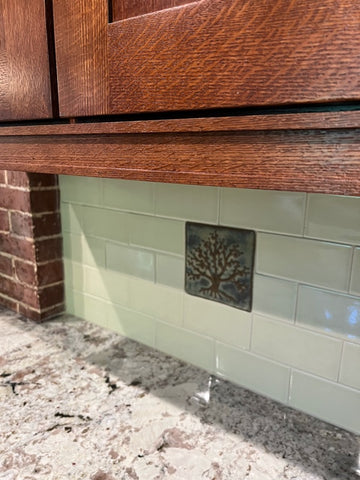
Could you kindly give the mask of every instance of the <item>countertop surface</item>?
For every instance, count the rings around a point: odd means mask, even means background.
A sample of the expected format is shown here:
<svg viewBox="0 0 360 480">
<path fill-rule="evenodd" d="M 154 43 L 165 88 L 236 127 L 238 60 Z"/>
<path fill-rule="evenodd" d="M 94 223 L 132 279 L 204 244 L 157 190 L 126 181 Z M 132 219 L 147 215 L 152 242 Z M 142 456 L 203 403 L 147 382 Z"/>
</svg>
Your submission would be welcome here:
<svg viewBox="0 0 360 480">
<path fill-rule="evenodd" d="M 61 480 L 65 479 L 114 480 L 281 480 L 360 479 L 360 437 L 283 406 L 225 381 L 211 377 L 203 371 L 89 323 L 67 316 L 42 324 L 33 324 L 0 307 L 0 480 Z"/>
</svg>

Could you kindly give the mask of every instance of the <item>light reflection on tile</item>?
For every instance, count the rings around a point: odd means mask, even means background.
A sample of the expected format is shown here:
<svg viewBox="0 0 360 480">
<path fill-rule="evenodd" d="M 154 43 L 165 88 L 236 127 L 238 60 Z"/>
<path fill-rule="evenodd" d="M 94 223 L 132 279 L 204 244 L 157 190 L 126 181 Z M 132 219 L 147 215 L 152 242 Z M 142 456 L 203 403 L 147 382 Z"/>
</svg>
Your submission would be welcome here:
<svg viewBox="0 0 360 480">
<path fill-rule="evenodd" d="M 340 334 L 349 339 L 360 341 L 360 298 L 329 292 L 318 289 L 305 286 L 300 286 L 299 292 L 298 309 L 295 322 L 319 329 L 330 334 Z"/>
</svg>

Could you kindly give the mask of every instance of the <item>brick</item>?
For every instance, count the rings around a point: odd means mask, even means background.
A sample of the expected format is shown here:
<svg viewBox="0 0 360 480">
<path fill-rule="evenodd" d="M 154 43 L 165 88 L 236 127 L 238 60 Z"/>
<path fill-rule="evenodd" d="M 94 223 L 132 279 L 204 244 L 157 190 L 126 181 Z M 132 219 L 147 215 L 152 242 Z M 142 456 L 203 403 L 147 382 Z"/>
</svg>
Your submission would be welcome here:
<svg viewBox="0 0 360 480">
<path fill-rule="evenodd" d="M 0 275 L 1 292 L 5 295 L 13 299 L 14 300 L 19 300 L 19 301 L 23 300 L 23 296 L 24 290 L 22 285 L 21 285 L 13 279 L 8 278 Z"/>
<path fill-rule="evenodd" d="M 40 309 L 45 309 L 54 305 L 60 304 L 60 303 L 64 302 L 64 285 L 62 283 L 48 287 L 42 289 L 38 291 L 39 299 Z"/>
<path fill-rule="evenodd" d="M 66 304 L 62 303 L 60 304 L 41 312 L 41 320 L 43 321 L 51 318 L 65 312 L 65 305 Z"/>
<path fill-rule="evenodd" d="M 20 211 L 25 212 L 30 212 L 31 207 L 30 200 L 29 192 L 14 189 L 10 189 L 4 186 L 0 186 L 0 208 Z"/>
<path fill-rule="evenodd" d="M 29 286 L 26 286 L 18 284 L 17 289 L 19 293 L 22 289 L 22 297 L 20 298 L 16 296 L 15 298 L 19 299 L 24 304 L 37 309 L 40 309 L 40 299 L 39 292 L 37 288 L 33 288 Z"/>
<path fill-rule="evenodd" d="M 26 172 L 16 171 L 7 171 L 7 181 L 8 185 L 9 185 L 17 187 L 26 188 L 30 187 L 28 174 Z"/>
<path fill-rule="evenodd" d="M 14 234 L 25 237 L 33 237 L 33 225 L 32 216 L 25 214 L 21 212 L 10 212 L 11 224 L 11 230 Z"/>
<path fill-rule="evenodd" d="M 4 307 L 13 311 L 18 312 L 18 302 L 17 302 L 14 300 L 3 296 L 0 291 L 0 305 Z"/>
<path fill-rule="evenodd" d="M 59 314 L 64 313 L 65 309 L 65 305 L 63 304 L 57 305 L 51 308 L 44 311 L 38 309 L 34 309 L 29 307 L 25 305 L 19 304 L 18 309 L 20 314 L 29 319 L 40 322 L 47 320 L 54 317 Z M 1 297 L 0 300 L 1 303 Z"/>
<path fill-rule="evenodd" d="M 61 234 L 61 230 L 60 213 L 47 213 L 49 214 L 44 214 L 40 216 L 33 217 L 34 233 L 35 238 L 39 237 L 57 235 Z"/>
<path fill-rule="evenodd" d="M 36 255 L 36 261 L 39 262 L 46 262 L 46 261 L 58 259 L 62 257 L 62 239 L 59 235 L 59 237 L 55 237 L 47 239 L 37 241 L 35 245 Z"/>
<path fill-rule="evenodd" d="M 26 305 L 20 304 L 18 306 L 18 312 L 22 315 L 28 319 L 35 321 L 41 321 L 41 313 L 40 309 L 33 309 Z"/>
<path fill-rule="evenodd" d="M 37 272 L 37 280 L 39 286 L 43 286 L 54 283 L 63 281 L 64 277 L 63 268 L 63 263 L 61 258 L 57 260 L 52 262 L 45 263 L 47 264 L 38 265 Z"/>
<path fill-rule="evenodd" d="M 15 271 L 15 277 L 20 283 L 24 283 L 31 286 L 37 286 L 37 276 L 36 271 L 35 264 L 31 263 L 27 263 L 21 260 L 16 259 L 14 263 Z"/>
<path fill-rule="evenodd" d="M 13 274 L 13 270 L 11 258 L 5 256 L 0 254 L 0 275 L 3 274 L 11 277 Z M 0 287 L 0 291 L 1 293 L 1 289 Z"/>
<path fill-rule="evenodd" d="M 56 175 L 50 174 L 30 173 L 28 174 L 30 187 L 34 187 L 36 188 L 43 187 L 47 187 L 58 186 L 58 176 Z"/>
<path fill-rule="evenodd" d="M 59 192 L 58 188 L 53 190 L 47 190 L 31 191 L 30 194 L 31 210 L 33 213 L 48 212 L 52 212 L 58 210 L 60 205 L 59 198 Z"/>
<path fill-rule="evenodd" d="M 0 184 L 5 184 L 6 182 L 6 177 L 5 170 L 0 170 Z"/>
<path fill-rule="evenodd" d="M 33 240 L 19 238 L 15 237 L 10 234 L 6 233 L 0 233 L 0 251 L 23 259 L 31 261 L 35 261 L 35 249 Z"/>
<path fill-rule="evenodd" d="M 7 210 L 0 210 L 0 231 L 4 231 L 8 232 L 9 230 L 9 218 Z"/>
</svg>

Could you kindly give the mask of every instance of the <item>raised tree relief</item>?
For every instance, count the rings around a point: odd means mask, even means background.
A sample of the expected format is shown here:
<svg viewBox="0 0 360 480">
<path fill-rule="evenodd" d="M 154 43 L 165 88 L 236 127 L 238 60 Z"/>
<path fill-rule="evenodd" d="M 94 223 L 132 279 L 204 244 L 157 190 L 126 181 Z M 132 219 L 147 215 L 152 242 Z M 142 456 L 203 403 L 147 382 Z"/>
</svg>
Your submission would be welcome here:
<svg viewBox="0 0 360 480">
<path fill-rule="evenodd" d="M 186 262 L 186 271 L 185 288 L 188 293 L 230 305 L 247 311 L 251 310 L 253 263 L 255 240 L 255 235 L 253 231 L 197 224 L 193 223 L 187 223 Z"/>
<path fill-rule="evenodd" d="M 109 0 L 109 6 L 111 7 L 112 15 L 112 21 L 117 21 L 142 15 L 155 12 L 174 7 L 197 2 L 201 0 Z"/>
</svg>

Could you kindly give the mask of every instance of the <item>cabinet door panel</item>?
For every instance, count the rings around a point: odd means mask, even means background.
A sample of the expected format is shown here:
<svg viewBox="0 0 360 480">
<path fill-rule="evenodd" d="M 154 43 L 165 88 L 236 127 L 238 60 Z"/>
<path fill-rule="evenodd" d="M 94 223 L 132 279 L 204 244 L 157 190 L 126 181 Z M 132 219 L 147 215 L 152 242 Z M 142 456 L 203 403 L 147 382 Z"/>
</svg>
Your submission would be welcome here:
<svg viewBox="0 0 360 480">
<path fill-rule="evenodd" d="M 0 0 L 0 120 L 16 120 L 50 118 L 52 114 L 51 93 L 46 23 L 45 0 Z"/>
<path fill-rule="evenodd" d="M 94 99 L 90 98 L 88 90 L 77 90 L 77 98 L 82 96 L 86 108 L 74 110 L 76 115 L 131 113 L 233 107 L 267 106 L 360 100 L 360 63 L 357 58 L 360 48 L 360 3 L 352 0 L 324 0 L 317 2 L 306 0 L 205 0 L 109 23 L 105 0 L 91 0 L 97 15 L 97 32 L 102 32 L 96 39 L 97 51 L 107 58 L 95 75 L 98 82 L 103 82 L 99 108 L 96 88 Z M 61 63 L 59 73 L 60 87 L 65 93 L 73 82 L 80 85 L 94 74 L 90 68 L 93 60 L 82 51 L 74 60 L 78 69 L 81 62 L 86 65 L 78 76 L 73 78 L 74 64 L 69 63 L 71 73 L 61 77 Z M 71 0 L 55 0 L 55 10 L 71 11 Z M 60 111 L 69 113 L 74 104 L 65 97 L 65 102 L 60 101 Z M 62 39 L 60 31 L 57 43 L 58 58 L 67 43 Z M 87 27 L 78 26 L 77 31 L 88 32 Z M 99 46 L 98 40 L 104 32 L 105 38 Z M 79 4 L 87 5 L 87 1 L 79 0 Z M 81 40 L 76 43 L 76 33 L 74 47 L 81 44 Z M 87 37 L 87 45 L 91 44 L 91 37 Z M 56 34 L 58 18 L 55 14 Z M 85 100 L 95 106 L 89 107 Z"/>
</svg>

